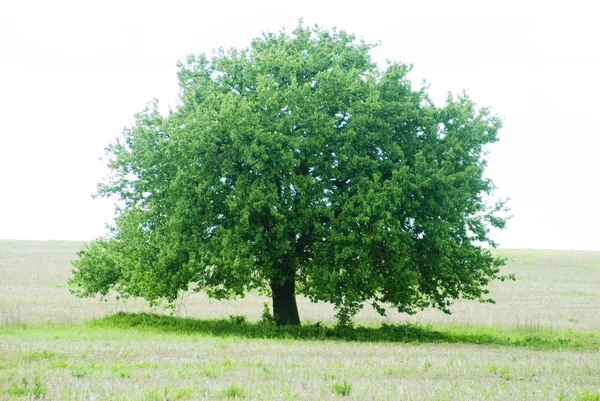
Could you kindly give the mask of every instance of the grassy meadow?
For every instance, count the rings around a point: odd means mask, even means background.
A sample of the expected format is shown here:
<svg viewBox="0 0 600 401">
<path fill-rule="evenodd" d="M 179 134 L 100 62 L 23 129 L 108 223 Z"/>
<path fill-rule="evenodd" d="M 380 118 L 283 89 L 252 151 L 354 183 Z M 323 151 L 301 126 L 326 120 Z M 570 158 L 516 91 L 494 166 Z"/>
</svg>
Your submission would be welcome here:
<svg viewBox="0 0 600 401">
<path fill-rule="evenodd" d="M 70 261 L 83 244 L 75 242 L 0 241 L 0 400 L 193 400 L 197 399 L 292 400 L 600 400 L 600 252 L 505 250 L 497 251 L 509 259 L 504 271 L 517 274 L 514 282 L 495 283 L 491 288 L 496 304 L 457 302 L 450 316 L 429 309 L 413 317 L 391 312 L 384 318 L 367 308 L 356 317 L 354 329 L 335 328 L 331 306 L 299 300 L 302 328 L 277 328 L 259 323 L 265 298 L 255 294 L 238 301 L 217 302 L 200 294 L 186 295 L 174 318 L 164 308 L 151 308 L 141 301 L 78 299 L 71 295 L 65 284 L 71 273 Z"/>
</svg>

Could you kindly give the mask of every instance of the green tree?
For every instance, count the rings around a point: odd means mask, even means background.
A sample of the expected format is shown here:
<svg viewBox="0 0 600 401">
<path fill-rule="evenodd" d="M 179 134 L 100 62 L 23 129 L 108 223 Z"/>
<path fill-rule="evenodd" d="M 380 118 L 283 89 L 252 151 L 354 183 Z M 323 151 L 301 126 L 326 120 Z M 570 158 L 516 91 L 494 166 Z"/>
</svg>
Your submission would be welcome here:
<svg viewBox="0 0 600 401">
<path fill-rule="evenodd" d="M 495 245 L 488 236 L 491 227 L 504 227 L 502 202 L 490 206 L 485 202 L 495 187 L 485 176 L 485 145 L 496 141 L 501 122 L 485 108 L 477 108 L 467 95 L 449 96 L 441 108 L 429 100 L 425 87 L 415 90 L 407 78 L 410 67 L 396 62 L 381 70 L 369 57 L 371 46 L 342 31 L 299 26 L 291 33 L 268 33 L 254 40 L 248 49 L 219 50 L 213 57 L 191 56 L 179 66 L 180 104 L 166 116 L 161 115 L 154 101 L 107 151 L 112 176 L 98 188 L 100 196 L 118 196 L 116 220 L 108 235 L 89 244 L 74 262 L 73 291 L 80 296 L 106 295 L 111 289 L 124 296 L 141 296 L 152 303 L 176 300 L 179 292 L 191 286 L 219 299 L 241 296 L 256 288 L 271 294 L 277 324 L 300 324 L 296 294 L 335 305 L 339 322 L 344 324 L 368 302 L 383 315 L 386 304 L 408 314 L 431 305 L 447 312 L 452 300 L 462 298 L 488 301 L 486 286 L 493 279 L 504 279 L 498 268 L 504 263 L 483 246 Z"/>
</svg>

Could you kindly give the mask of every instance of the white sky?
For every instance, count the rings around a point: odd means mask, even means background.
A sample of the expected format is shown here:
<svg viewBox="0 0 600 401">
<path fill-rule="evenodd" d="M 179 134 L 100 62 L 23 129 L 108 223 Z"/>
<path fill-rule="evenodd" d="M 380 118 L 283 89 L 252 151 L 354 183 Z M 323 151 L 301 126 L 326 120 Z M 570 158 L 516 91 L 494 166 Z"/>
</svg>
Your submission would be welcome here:
<svg viewBox="0 0 600 401">
<path fill-rule="evenodd" d="M 190 53 L 210 52 L 217 47 L 244 47 L 263 31 L 276 31 L 284 26 L 291 30 L 302 15 L 306 24 L 343 28 L 369 41 L 383 44 L 372 53 L 377 61 L 389 59 L 415 64 L 411 79 L 418 84 L 424 77 L 431 85 L 433 99 L 442 100 L 447 92 L 466 89 L 480 106 L 491 106 L 505 121 L 498 144 L 492 145 L 488 172 L 499 188 L 498 195 L 511 198 L 512 219 L 505 231 L 493 235 L 503 248 L 600 249 L 600 216 L 597 160 L 600 152 L 599 104 L 600 84 L 600 13 L 592 1 L 424 1 L 315 1 L 287 2 L 266 0 L 206 2 L 202 1 L 1 1 L 0 5 L 0 239 L 92 239 L 104 233 L 104 224 L 112 219 L 112 204 L 106 200 L 91 200 L 91 195 L 108 170 L 100 159 L 105 146 L 112 142 L 152 98 L 158 98 L 165 108 L 177 100 L 176 62 Z"/>
</svg>

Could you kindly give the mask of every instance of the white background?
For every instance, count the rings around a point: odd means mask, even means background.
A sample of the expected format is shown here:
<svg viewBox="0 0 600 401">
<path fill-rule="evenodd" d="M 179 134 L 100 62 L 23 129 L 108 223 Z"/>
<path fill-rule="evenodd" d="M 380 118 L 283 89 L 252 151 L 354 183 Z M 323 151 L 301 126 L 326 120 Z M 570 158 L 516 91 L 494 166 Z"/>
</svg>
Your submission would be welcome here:
<svg viewBox="0 0 600 401">
<path fill-rule="evenodd" d="M 430 83 L 433 99 L 440 102 L 448 92 L 466 89 L 480 106 L 489 106 L 505 120 L 498 144 L 492 145 L 488 173 L 499 187 L 498 196 L 511 198 L 512 219 L 505 231 L 493 235 L 503 248 L 600 249 L 600 220 L 598 183 L 600 63 L 600 24 L 594 2 L 502 1 L 304 1 L 300 2 L 264 1 L 86 1 L 4 1 L 0 3 L 0 239 L 92 239 L 104 233 L 104 224 L 112 218 L 111 201 L 90 199 L 98 183 L 106 174 L 105 162 L 99 161 L 104 149 L 151 99 L 158 98 L 164 110 L 178 99 L 175 63 L 190 53 L 210 52 L 217 47 L 245 47 L 264 31 L 292 30 L 302 16 L 306 24 L 345 29 L 370 42 L 382 41 L 372 56 L 381 63 L 388 59 L 415 64 L 411 77 L 417 87 L 424 78 Z"/>
</svg>

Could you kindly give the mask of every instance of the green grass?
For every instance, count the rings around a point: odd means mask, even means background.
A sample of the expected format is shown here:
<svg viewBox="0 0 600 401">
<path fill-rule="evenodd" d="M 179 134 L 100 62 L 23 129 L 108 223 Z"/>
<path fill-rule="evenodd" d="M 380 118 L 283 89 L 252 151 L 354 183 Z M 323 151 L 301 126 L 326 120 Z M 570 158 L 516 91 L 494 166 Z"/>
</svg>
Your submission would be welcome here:
<svg viewBox="0 0 600 401">
<path fill-rule="evenodd" d="M 596 392 L 584 391 L 576 396 L 576 401 L 600 401 L 600 392 Z"/>
<path fill-rule="evenodd" d="M 236 398 L 243 398 L 245 394 L 244 388 L 240 386 L 234 383 L 233 383 L 223 391 L 223 393 L 226 397 L 238 399 Z"/>
<path fill-rule="evenodd" d="M 75 325 L 48 324 L 0 327 L 0 335 L 14 336 L 37 335 L 58 338 L 85 337 L 91 340 L 122 338 L 132 341 L 140 338 L 174 336 L 183 339 L 209 337 L 240 339 L 286 340 L 332 342 L 397 343 L 414 344 L 471 344 L 481 346 L 521 347 L 535 350 L 558 351 L 574 350 L 581 351 L 600 351 L 600 331 L 555 330 L 533 326 L 514 327 L 510 326 L 489 326 L 469 324 L 439 325 L 421 325 L 409 323 L 392 325 L 345 327 L 329 327 L 318 324 L 308 324 L 297 327 L 279 327 L 250 322 L 240 323 L 233 322 L 229 319 L 206 319 L 184 318 L 153 314 L 139 313 L 117 313 L 117 314 Z M 27 361 L 51 360 L 58 357 L 56 353 L 46 350 L 25 354 L 21 357 Z M 64 362 L 58 361 L 51 364 L 55 367 L 62 367 Z M 155 368 L 159 365 L 149 364 Z"/>
<path fill-rule="evenodd" d="M 333 384 L 332 389 L 334 393 L 340 396 L 345 396 L 350 395 L 351 389 L 352 389 L 352 385 L 345 380 L 341 381 L 343 382 L 337 382 Z"/>
<path fill-rule="evenodd" d="M 385 324 L 378 327 L 328 327 L 318 324 L 309 324 L 298 327 L 278 327 L 258 323 L 242 322 L 234 322 L 230 319 L 205 319 L 183 318 L 153 314 L 117 313 L 117 314 L 88 322 L 87 327 L 108 329 L 112 328 L 138 330 L 144 332 L 213 336 L 224 338 L 230 337 L 252 339 L 284 339 L 310 341 L 384 342 L 421 344 L 428 343 L 456 343 L 499 346 L 522 347 L 539 350 L 587 350 L 596 351 L 600 350 L 600 331 L 586 332 L 569 329 L 565 330 L 555 330 L 533 326 L 511 327 L 458 324 L 445 326 L 419 325 L 410 323 L 390 325 Z"/>
<path fill-rule="evenodd" d="M 31 384 L 27 377 L 22 377 L 20 381 L 11 381 L 11 382 L 5 392 L 7 395 L 16 396 L 30 396 L 36 399 L 42 398 L 47 395 L 48 390 L 46 386 L 43 382 L 40 376 L 36 375 L 33 379 L 33 384 Z"/>
</svg>

